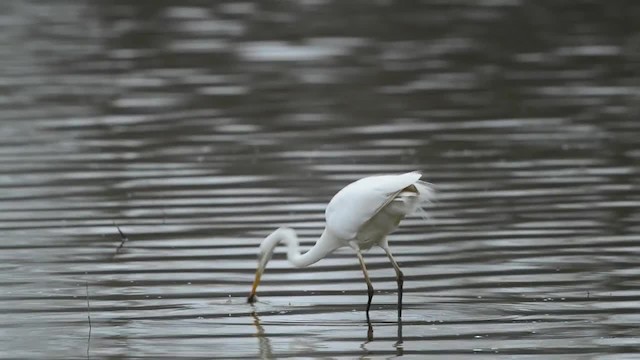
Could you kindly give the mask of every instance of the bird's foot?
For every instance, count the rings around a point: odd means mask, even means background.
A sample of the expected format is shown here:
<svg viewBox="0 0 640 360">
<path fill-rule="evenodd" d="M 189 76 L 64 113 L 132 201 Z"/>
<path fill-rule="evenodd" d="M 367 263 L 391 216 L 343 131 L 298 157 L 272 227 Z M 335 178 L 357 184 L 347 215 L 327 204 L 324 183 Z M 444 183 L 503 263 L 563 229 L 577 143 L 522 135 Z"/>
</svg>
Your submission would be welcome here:
<svg viewBox="0 0 640 360">
<path fill-rule="evenodd" d="M 247 302 L 251 304 L 255 303 L 257 300 L 257 296 L 254 294 L 250 294 L 247 299 Z"/>
</svg>

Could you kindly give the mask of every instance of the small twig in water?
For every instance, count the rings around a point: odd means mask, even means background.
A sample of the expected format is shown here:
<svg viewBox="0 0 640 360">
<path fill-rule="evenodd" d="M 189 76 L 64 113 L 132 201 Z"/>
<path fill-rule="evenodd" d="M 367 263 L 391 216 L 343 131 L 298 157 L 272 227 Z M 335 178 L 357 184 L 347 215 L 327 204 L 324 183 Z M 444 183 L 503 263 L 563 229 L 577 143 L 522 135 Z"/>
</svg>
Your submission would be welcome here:
<svg viewBox="0 0 640 360">
<path fill-rule="evenodd" d="M 118 254 L 123 247 L 125 243 L 128 239 L 127 237 L 122 231 L 118 225 L 114 223 L 119 233 L 121 238 L 121 242 L 116 251 Z"/>
<path fill-rule="evenodd" d="M 90 308 L 89 292 L 88 283 L 89 282 L 85 281 L 86 292 L 87 310 L 87 315 L 89 327 L 88 341 L 87 344 L 87 358 L 89 358 L 90 344 L 92 328 Z"/>
</svg>

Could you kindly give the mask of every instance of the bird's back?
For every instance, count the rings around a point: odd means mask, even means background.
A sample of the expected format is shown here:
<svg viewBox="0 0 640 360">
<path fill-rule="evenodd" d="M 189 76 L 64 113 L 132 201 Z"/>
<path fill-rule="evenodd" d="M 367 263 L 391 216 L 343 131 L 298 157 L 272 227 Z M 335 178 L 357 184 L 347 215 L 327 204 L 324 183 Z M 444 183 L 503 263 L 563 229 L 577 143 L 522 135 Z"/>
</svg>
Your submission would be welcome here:
<svg viewBox="0 0 640 360">
<path fill-rule="evenodd" d="M 348 185 L 337 193 L 328 204 L 326 211 L 327 228 L 344 241 L 365 237 L 371 241 L 380 233 L 384 236 L 395 227 L 402 218 L 414 211 L 422 203 L 428 201 L 432 195 L 432 190 L 427 184 L 419 180 L 422 175 L 418 171 L 397 175 L 386 175 L 366 177 Z"/>
</svg>

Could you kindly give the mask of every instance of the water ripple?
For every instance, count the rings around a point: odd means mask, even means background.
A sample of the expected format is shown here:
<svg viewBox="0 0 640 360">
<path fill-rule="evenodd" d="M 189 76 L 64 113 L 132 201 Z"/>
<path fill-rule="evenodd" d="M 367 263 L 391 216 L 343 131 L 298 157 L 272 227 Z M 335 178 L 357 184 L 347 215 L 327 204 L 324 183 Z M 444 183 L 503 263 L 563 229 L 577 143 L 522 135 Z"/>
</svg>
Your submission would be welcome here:
<svg viewBox="0 0 640 360">
<path fill-rule="evenodd" d="M 0 265 L 0 343 L 4 345 L 0 358 L 344 358 L 567 358 L 612 359 L 638 357 L 640 190 L 637 110 L 633 47 L 638 37 L 613 25 L 632 24 L 633 5 L 621 12 L 613 2 L 568 10 L 517 1 L 433 1 L 420 5 L 379 1 L 369 6 L 314 1 L 291 4 L 233 2 L 204 5 L 196 1 L 152 3 L 59 1 L 28 0 L 0 5 L 0 88 L 6 96 L 0 100 Z M 310 248 L 323 230 L 325 205 L 342 186 L 363 176 L 421 170 L 438 191 L 427 216 L 407 217 L 389 242 L 405 275 L 403 319 L 396 319 L 396 277 L 384 253 L 376 248 L 364 254 L 375 290 L 370 321 L 365 318 L 366 287 L 353 252 L 344 248 L 309 268 L 295 269 L 286 260 L 285 249 L 278 249 L 264 275 L 257 304 L 246 304 L 260 241 L 278 226 L 294 226 L 304 249 Z"/>
</svg>

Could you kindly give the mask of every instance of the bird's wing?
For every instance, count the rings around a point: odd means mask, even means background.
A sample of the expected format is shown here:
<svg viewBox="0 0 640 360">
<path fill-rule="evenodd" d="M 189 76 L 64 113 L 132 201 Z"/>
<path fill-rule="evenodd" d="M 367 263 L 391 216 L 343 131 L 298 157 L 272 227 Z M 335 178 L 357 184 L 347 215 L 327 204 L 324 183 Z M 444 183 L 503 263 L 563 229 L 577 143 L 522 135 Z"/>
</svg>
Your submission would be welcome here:
<svg viewBox="0 0 640 360">
<path fill-rule="evenodd" d="M 363 224 L 373 217 L 401 191 L 408 186 L 414 184 L 421 178 L 422 174 L 416 171 L 399 175 L 386 175 L 366 177 L 348 185 L 338 192 L 332 199 L 328 205 L 325 212 L 327 227 L 339 237 L 346 240 L 353 239 Z"/>
</svg>

